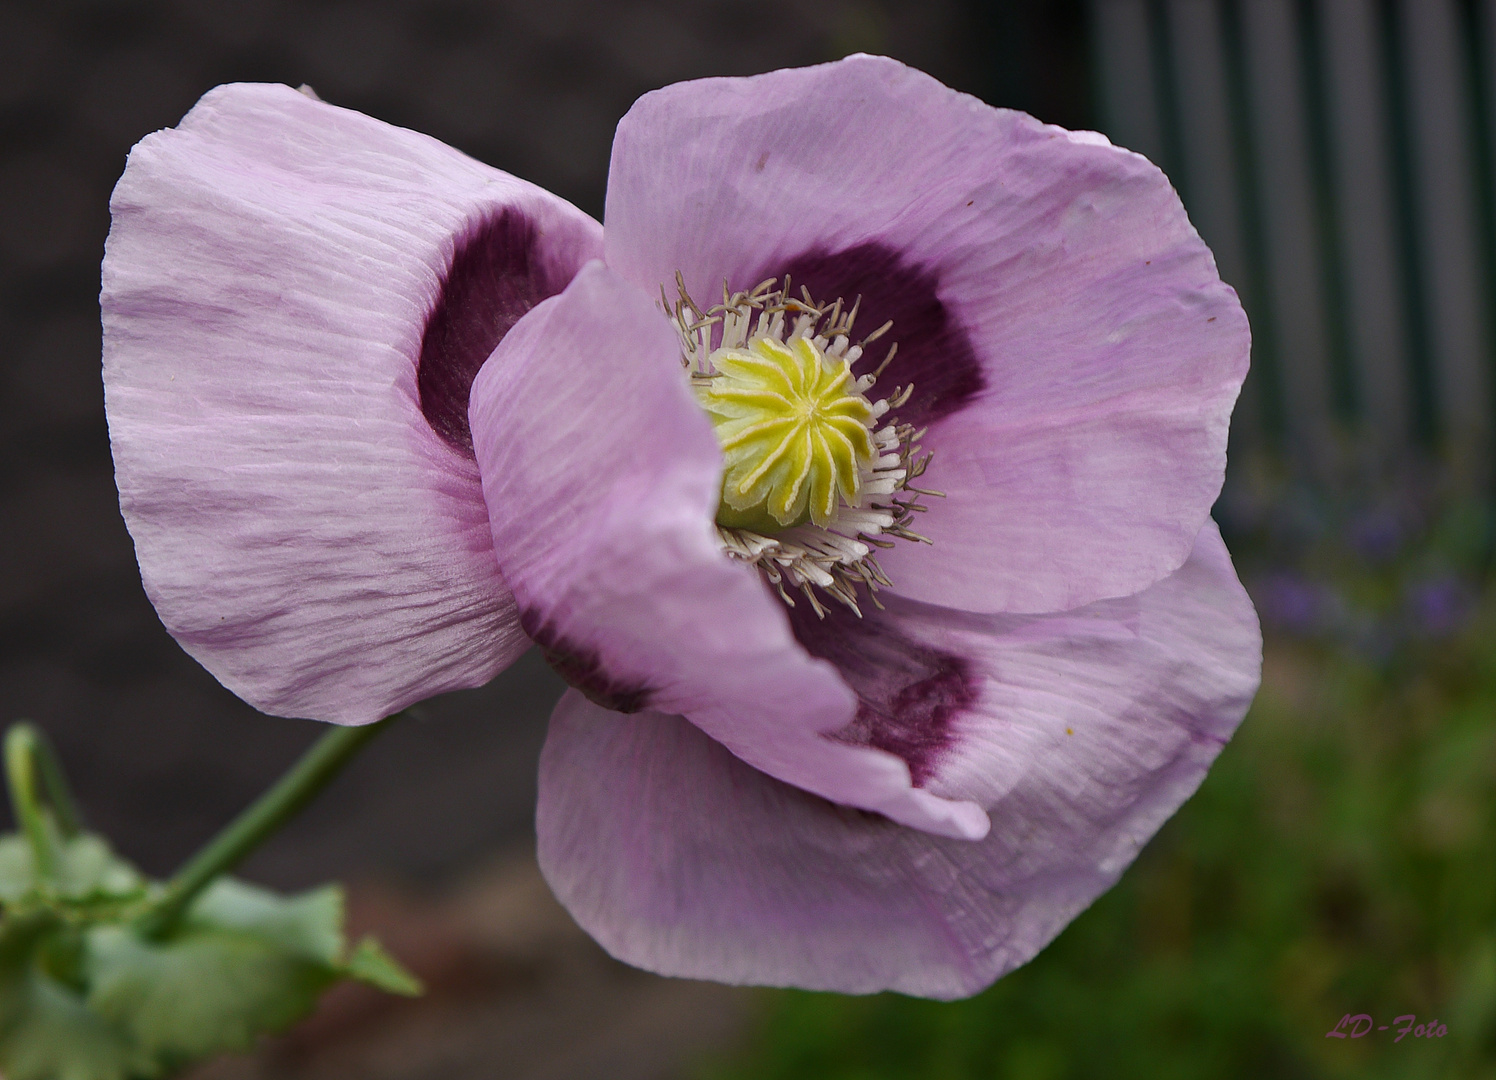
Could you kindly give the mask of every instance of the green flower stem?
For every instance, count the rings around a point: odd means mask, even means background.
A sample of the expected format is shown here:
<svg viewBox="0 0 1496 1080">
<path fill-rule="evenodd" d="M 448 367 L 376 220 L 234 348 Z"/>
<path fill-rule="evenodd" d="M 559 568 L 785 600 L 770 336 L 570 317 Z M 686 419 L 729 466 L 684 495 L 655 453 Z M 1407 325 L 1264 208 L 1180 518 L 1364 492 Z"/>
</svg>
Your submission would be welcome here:
<svg viewBox="0 0 1496 1080">
<path fill-rule="evenodd" d="M 46 817 L 49 811 L 56 831 L 64 840 L 75 836 L 80 827 L 80 818 L 59 765 L 44 734 L 30 722 L 20 721 L 11 726 L 5 737 L 5 765 L 10 796 L 17 825 L 26 835 L 32 851 L 38 880 L 51 881 L 56 863 L 53 832 L 49 829 Z"/>
<path fill-rule="evenodd" d="M 159 939 L 170 934 L 197 896 L 217 878 L 234 867 L 292 817 L 329 783 L 361 748 L 403 712 L 372 724 L 334 728 L 317 741 L 281 779 L 185 864 L 167 884 L 165 890 L 139 922 L 139 931 L 148 938 Z"/>
</svg>

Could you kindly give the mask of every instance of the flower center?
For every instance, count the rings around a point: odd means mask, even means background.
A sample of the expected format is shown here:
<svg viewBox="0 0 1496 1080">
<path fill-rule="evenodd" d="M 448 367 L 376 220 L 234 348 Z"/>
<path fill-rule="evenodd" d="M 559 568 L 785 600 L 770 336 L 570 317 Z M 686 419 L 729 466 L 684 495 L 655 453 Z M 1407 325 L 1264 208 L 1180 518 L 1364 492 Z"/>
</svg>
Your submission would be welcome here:
<svg viewBox="0 0 1496 1080">
<path fill-rule="evenodd" d="M 755 564 L 788 605 L 796 605 L 791 590 L 804 595 L 818 614 L 824 614 L 817 589 L 859 614 L 858 587 L 864 587 L 875 605 L 877 589 L 891 584 L 878 565 L 872 549 L 893 546 L 890 538 L 930 542 L 908 528 L 923 495 L 939 495 L 910 486 L 930 462 L 917 445 L 920 433 L 888 416 L 907 401 L 913 387 L 898 388 L 887 398 L 873 401 L 867 395 L 897 349 L 893 345 L 875 371 L 856 377 L 852 370 L 868 345 L 888 331 L 890 322 L 854 346 L 849 339 L 858 304 L 818 306 L 803 288 L 800 300 L 789 295 L 789 281 L 768 280 L 747 293 L 723 294 L 722 304 L 705 312 L 690 298 L 678 274 L 679 301 L 663 304 L 674 320 L 697 398 L 710 418 L 724 453 L 724 472 L 716 525 L 726 554 Z"/>
<path fill-rule="evenodd" d="M 754 338 L 743 347 L 719 348 L 710 354 L 711 376 L 694 381 L 698 398 L 711 418 L 726 458 L 718 523 L 729 528 L 750 529 L 767 535 L 810 521 L 821 527 L 834 522 L 840 505 L 859 506 L 862 470 L 872 465 L 877 453 L 869 430 L 877 417 L 871 404 L 859 391 L 846 358 L 829 356 L 812 340 L 801 335 L 787 343 L 768 337 Z"/>
</svg>

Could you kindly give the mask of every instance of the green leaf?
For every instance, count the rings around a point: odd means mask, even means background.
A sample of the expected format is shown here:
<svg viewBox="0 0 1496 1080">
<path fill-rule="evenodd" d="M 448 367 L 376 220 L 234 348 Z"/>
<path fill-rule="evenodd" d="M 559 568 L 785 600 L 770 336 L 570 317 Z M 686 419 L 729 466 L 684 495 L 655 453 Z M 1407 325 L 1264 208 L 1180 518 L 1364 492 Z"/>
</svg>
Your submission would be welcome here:
<svg viewBox="0 0 1496 1080">
<path fill-rule="evenodd" d="M 425 991 L 422 983 L 383 948 L 375 938 L 371 936 L 362 939 L 352 952 L 342 970 L 346 976 L 361 981 L 392 994 L 411 997 L 419 996 Z"/>
<path fill-rule="evenodd" d="M 7 1080 L 147 1080 L 170 1075 L 195 1061 L 226 1051 L 249 1049 L 258 1037 L 282 1029 L 311 1012 L 322 992 L 341 978 L 354 978 L 395 994 L 419 994 L 421 984 L 369 937 L 344 959 L 343 896 L 335 886 L 288 898 L 229 878 L 217 881 L 191 906 L 178 930 L 163 941 L 148 940 L 138 929 L 139 907 L 71 902 L 58 895 L 64 889 L 77 897 L 96 898 L 127 888 L 144 889 L 139 879 L 99 842 L 61 846 L 56 885 L 50 893 L 38 891 L 31 877 L 29 850 L 17 850 L 0 838 L 0 878 L 9 871 L 11 892 L 30 906 L 12 907 L 0 921 L 0 1069 Z"/>
<path fill-rule="evenodd" d="M 117 901 L 135 897 L 143 892 L 145 882 L 132 865 L 117 857 L 104 839 L 94 834 L 80 834 L 60 845 L 58 865 L 56 869 L 56 888 L 63 898 L 77 902 L 102 901 Z"/>
<path fill-rule="evenodd" d="M 243 930 L 271 941 L 295 955 L 336 967 L 342 954 L 344 905 L 342 890 L 336 885 L 325 886 L 291 898 L 232 878 L 221 878 L 205 891 L 188 912 L 184 925 Z"/>
<path fill-rule="evenodd" d="M 131 1035 L 143 1052 L 162 1069 L 172 1069 L 217 1052 L 248 1049 L 259 1035 L 280 1030 L 309 1013 L 323 991 L 340 977 L 342 901 L 340 890 L 330 887 L 289 899 L 226 878 L 214 884 L 192 908 L 179 931 L 163 942 L 144 940 L 132 927 L 100 926 L 88 932 L 85 966 L 90 987 L 87 1004 L 97 1013 Z"/>
<path fill-rule="evenodd" d="M 7 905 L 17 904 L 31 893 L 35 885 L 35 872 L 32 852 L 24 838 L 13 833 L 0 836 L 0 903 Z"/>
<path fill-rule="evenodd" d="M 50 911 L 39 911 L 23 917 L 9 917 L 0 922 L 0 1064 L 9 1080 L 122 1080 L 126 1077 L 153 1075 L 149 1063 L 137 1052 L 126 1036 L 90 1010 L 80 992 L 53 977 L 38 965 L 46 954 L 76 935 Z"/>
<path fill-rule="evenodd" d="M 56 830 L 49 815 L 44 817 L 44 825 L 53 835 L 53 850 L 58 854 L 51 889 L 57 897 L 75 904 L 105 903 L 114 904 L 141 896 L 146 884 L 133 866 L 116 856 L 104 838 L 91 834 L 81 834 L 65 840 Z M 25 838 L 16 833 L 0 837 L 0 903 L 13 906 L 40 895 L 33 853 Z"/>
<path fill-rule="evenodd" d="M 90 1008 L 128 1033 L 144 1053 L 167 1069 L 222 1051 L 249 1049 L 260 1034 L 279 1030 L 310 1012 L 323 990 L 337 978 L 325 964 L 293 955 L 269 941 L 241 931 L 191 928 L 167 943 L 146 942 L 126 927 L 101 927 L 89 934 Z"/>
<path fill-rule="evenodd" d="M 120 1032 L 87 1006 L 82 996 L 35 969 L 16 973 L 4 990 L 6 1024 L 0 1031 L 0 1057 L 8 1080 L 125 1080 L 130 1077 L 159 1075 L 149 1062 Z"/>
</svg>

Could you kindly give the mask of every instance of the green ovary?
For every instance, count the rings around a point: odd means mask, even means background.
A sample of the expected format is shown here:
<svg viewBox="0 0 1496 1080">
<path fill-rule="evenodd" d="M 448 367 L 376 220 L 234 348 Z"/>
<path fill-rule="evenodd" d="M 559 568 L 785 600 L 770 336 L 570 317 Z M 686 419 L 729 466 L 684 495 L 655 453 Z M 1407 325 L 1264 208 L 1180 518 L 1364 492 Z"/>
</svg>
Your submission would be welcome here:
<svg viewBox="0 0 1496 1080">
<path fill-rule="evenodd" d="M 872 406 L 858 390 L 846 359 L 828 356 L 811 340 L 801 337 L 784 344 L 771 338 L 755 338 L 742 348 L 718 349 L 710 358 L 715 375 L 696 381 L 698 398 L 710 416 L 726 459 L 717 522 L 724 527 L 745 529 L 768 535 L 809 521 L 822 526 L 834 521 L 839 504 L 858 505 L 861 470 L 877 456 L 870 431 L 875 418 Z"/>
</svg>

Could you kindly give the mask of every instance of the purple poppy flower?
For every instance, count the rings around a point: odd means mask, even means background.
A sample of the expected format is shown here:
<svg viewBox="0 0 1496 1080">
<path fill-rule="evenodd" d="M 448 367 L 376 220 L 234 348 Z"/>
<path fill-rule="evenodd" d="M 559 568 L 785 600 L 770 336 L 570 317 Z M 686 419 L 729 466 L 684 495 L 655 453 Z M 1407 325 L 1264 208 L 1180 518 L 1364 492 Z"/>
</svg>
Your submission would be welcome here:
<svg viewBox="0 0 1496 1080">
<path fill-rule="evenodd" d="M 118 482 L 148 592 L 171 633 L 229 687 L 265 711 L 359 724 L 446 689 L 483 683 L 533 640 L 573 686 L 556 709 L 541 764 L 538 841 L 545 876 L 580 923 L 620 959 L 667 974 L 862 992 L 887 988 L 941 998 L 970 994 L 1031 957 L 1109 885 L 1196 786 L 1251 702 L 1261 666 L 1258 624 L 1208 512 L 1221 484 L 1228 419 L 1248 362 L 1247 321 L 1162 174 L 1142 157 L 961 95 L 894 61 L 860 56 L 814 68 L 679 84 L 644 96 L 618 125 L 603 229 L 560 200 L 423 137 L 274 86 L 225 86 L 135 149 L 116 192 L 104 270 L 105 382 Z"/>
</svg>

